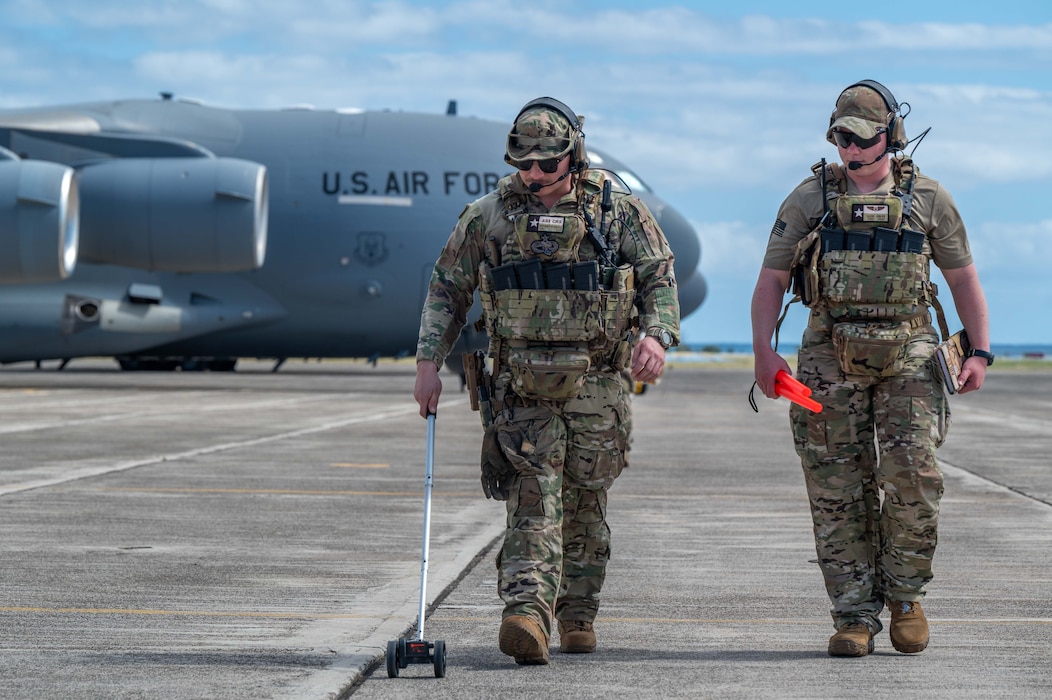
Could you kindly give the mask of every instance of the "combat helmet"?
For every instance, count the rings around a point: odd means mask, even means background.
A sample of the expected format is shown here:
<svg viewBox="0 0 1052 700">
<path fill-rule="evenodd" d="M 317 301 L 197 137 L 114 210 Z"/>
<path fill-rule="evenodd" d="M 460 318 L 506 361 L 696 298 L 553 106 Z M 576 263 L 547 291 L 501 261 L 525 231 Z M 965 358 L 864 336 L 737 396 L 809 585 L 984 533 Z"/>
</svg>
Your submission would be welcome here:
<svg viewBox="0 0 1052 700">
<path fill-rule="evenodd" d="M 505 161 L 512 165 L 532 160 L 559 160 L 571 154 L 570 172 L 579 172 L 588 168 L 587 154 L 584 147 L 583 119 L 562 102 L 550 97 L 540 97 L 525 104 L 516 117 L 507 138 Z"/>
</svg>

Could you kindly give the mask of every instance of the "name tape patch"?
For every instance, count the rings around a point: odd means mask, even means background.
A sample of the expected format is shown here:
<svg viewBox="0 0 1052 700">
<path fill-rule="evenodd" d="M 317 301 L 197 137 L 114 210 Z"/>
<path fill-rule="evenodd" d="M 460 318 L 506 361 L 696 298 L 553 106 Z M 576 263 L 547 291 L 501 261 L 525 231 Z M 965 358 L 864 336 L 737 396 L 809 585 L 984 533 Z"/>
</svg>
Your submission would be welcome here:
<svg viewBox="0 0 1052 700">
<path fill-rule="evenodd" d="M 532 214 L 528 215 L 527 226 L 527 231 L 537 232 L 558 233 L 563 231 L 565 217 L 561 216 L 541 215 Z"/>
</svg>

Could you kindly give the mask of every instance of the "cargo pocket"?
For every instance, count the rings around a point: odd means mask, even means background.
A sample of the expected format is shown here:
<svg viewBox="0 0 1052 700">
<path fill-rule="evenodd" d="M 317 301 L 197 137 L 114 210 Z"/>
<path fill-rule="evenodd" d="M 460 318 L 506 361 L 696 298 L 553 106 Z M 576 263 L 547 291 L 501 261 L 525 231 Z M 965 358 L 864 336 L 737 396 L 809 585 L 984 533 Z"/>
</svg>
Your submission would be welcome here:
<svg viewBox="0 0 1052 700">
<path fill-rule="evenodd" d="M 591 490 L 604 490 L 610 487 L 624 469 L 624 451 L 617 449 L 613 449 L 605 446 L 596 448 L 592 443 L 581 444 L 575 439 L 568 447 L 565 474 L 567 478 L 583 488 Z"/>
</svg>

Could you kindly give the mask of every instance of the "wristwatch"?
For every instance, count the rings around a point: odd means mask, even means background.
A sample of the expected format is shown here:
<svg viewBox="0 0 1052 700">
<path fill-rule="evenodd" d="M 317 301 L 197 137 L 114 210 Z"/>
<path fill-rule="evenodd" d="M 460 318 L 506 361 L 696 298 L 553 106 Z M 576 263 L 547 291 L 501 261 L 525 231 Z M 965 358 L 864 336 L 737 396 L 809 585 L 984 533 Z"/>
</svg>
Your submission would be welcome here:
<svg viewBox="0 0 1052 700">
<path fill-rule="evenodd" d="M 655 338 L 664 349 L 667 350 L 673 345 L 673 336 L 668 330 L 658 327 L 647 328 L 646 335 Z"/>
<path fill-rule="evenodd" d="M 974 349 L 974 348 L 969 351 L 968 357 L 977 356 L 985 359 L 988 367 L 994 363 L 995 355 L 989 351 Z"/>
</svg>

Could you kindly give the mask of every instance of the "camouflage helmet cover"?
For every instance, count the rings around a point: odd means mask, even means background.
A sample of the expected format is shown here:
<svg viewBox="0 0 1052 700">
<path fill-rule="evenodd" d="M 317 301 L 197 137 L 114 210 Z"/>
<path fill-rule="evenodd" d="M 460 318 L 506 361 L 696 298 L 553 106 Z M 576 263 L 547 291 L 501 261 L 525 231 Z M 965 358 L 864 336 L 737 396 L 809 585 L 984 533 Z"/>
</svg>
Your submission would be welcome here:
<svg viewBox="0 0 1052 700">
<path fill-rule="evenodd" d="M 509 162 L 562 158 L 574 148 L 576 129 L 566 116 L 555 109 L 543 105 L 539 105 L 525 110 L 518 116 L 508 135 L 505 160 Z"/>
<path fill-rule="evenodd" d="M 854 85 L 845 90 L 838 99 L 831 123 L 826 134 L 827 141 L 834 143 L 833 130 L 846 130 L 868 139 L 886 130 L 894 114 L 890 112 L 883 96 L 874 89 L 861 85 Z"/>
</svg>

